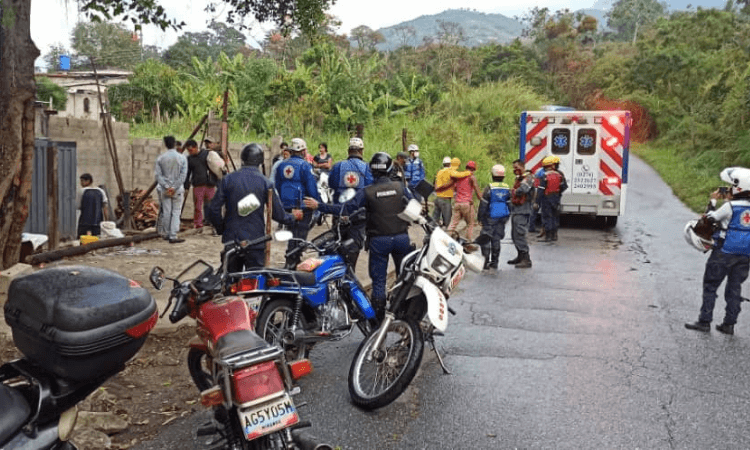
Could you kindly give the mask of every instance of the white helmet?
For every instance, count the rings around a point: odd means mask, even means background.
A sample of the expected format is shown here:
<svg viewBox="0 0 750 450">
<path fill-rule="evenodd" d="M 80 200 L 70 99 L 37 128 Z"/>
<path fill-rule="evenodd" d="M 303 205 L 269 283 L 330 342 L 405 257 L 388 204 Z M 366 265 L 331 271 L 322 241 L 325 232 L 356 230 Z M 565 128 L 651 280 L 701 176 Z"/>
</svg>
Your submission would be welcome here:
<svg viewBox="0 0 750 450">
<path fill-rule="evenodd" d="M 299 152 L 307 149 L 307 147 L 306 143 L 303 139 L 299 138 L 292 138 L 291 143 L 288 148 L 290 152 Z"/>
<path fill-rule="evenodd" d="M 505 175 L 505 168 L 504 166 L 500 164 L 495 164 L 491 169 L 491 175 L 494 177 L 504 177 Z"/>
<path fill-rule="evenodd" d="M 732 194 L 734 195 L 741 192 L 748 191 L 750 192 L 750 169 L 739 167 L 730 167 L 724 169 L 720 174 L 720 178 L 724 181 L 732 185 Z"/>
<path fill-rule="evenodd" d="M 442 163 L 444 165 L 450 165 L 451 161 L 451 158 L 448 156 L 447 156 L 443 158 Z"/>
<path fill-rule="evenodd" d="M 694 228 L 698 221 L 698 219 L 695 219 L 688 222 L 685 227 L 684 232 L 684 236 L 687 243 L 698 250 L 705 253 L 713 248 L 714 244 L 713 238 L 708 239 L 700 236 L 696 234 Z"/>
<path fill-rule="evenodd" d="M 415 144 L 412 144 L 408 146 L 408 151 L 410 152 L 419 151 L 419 147 Z"/>
<path fill-rule="evenodd" d="M 364 148 L 364 144 L 362 139 L 357 137 L 352 137 L 349 142 L 349 149 L 354 149 L 361 150 Z"/>
</svg>

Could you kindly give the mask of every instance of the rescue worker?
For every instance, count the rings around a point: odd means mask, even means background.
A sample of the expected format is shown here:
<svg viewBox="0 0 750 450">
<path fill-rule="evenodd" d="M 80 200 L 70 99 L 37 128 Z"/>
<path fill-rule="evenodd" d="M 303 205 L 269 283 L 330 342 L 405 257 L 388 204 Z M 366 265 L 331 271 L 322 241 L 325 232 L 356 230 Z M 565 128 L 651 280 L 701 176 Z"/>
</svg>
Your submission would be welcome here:
<svg viewBox="0 0 750 450">
<path fill-rule="evenodd" d="M 312 166 L 303 158 L 303 154 L 307 147 L 305 141 L 300 138 L 293 138 L 289 147 L 290 157 L 280 163 L 274 175 L 274 181 L 285 210 L 290 213 L 294 210 L 303 208 L 303 200 L 306 196 L 321 201 L 317 188 L 316 179 L 314 175 Z M 301 244 L 297 239 L 306 240 L 311 225 L 312 211 L 303 209 L 303 218 L 293 223 L 290 230 L 295 238 L 289 241 L 287 248 L 288 253 Z M 295 268 L 301 258 L 301 253 L 286 259 L 286 268 Z"/>
<path fill-rule="evenodd" d="M 408 146 L 408 150 L 410 157 L 406 164 L 405 171 L 405 178 L 407 183 L 407 187 L 414 193 L 415 198 L 421 202 L 422 200 L 421 196 L 415 193 L 415 188 L 419 182 L 425 178 L 425 170 L 423 162 L 419 157 L 419 148 L 415 143 Z"/>
<path fill-rule="evenodd" d="M 558 156 L 550 155 L 543 159 L 542 164 L 545 170 L 544 175 L 540 178 L 537 190 L 537 204 L 541 207 L 542 221 L 545 235 L 544 242 L 557 241 L 557 231 L 559 227 L 559 217 L 560 201 L 562 193 L 567 189 L 567 183 L 563 174 L 557 170 L 560 161 Z"/>
<path fill-rule="evenodd" d="M 452 213 L 452 205 L 453 189 L 447 189 L 436 193 L 436 197 L 434 203 L 433 219 L 443 227 L 449 226 Z M 434 185 L 437 189 L 451 183 L 451 158 L 447 156 L 443 158 L 443 168 L 436 173 Z"/>
<path fill-rule="evenodd" d="M 505 174 L 505 166 L 496 163 L 491 170 L 492 181 L 483 191 L 478 212 L 478 217 L 482 227 L 480 236 L 486 236 L 488 242 L 482 246 L 482 253 L 485 258 L 485 264 L 484 269 L 498 269 L 499 257 L 501 249 L 501 242 L 505 235 L 505 227 L 510 215 L 510 187 L 504 182 Z"/>
<path fill-rule="evenodd" d="M 532 206 L 536 205 L 536 207 L 532 208 L 532 211 L 530 215 L 530 221 L 528 231 L 531 232 L 537 232 L 537 223 L 540 218 L 539 206 L 536 201 L 536 194 L 537 190 L 535 189 L 534 194 L 532 201 Z M 544 174 L 544 167 L 540 167 L 534 174 L 535 180 L 535 187 L 538 188 L 540 181 Z M 537 237 L 538 238 L 544 237 L 545 234 L 543 226 L 540 232 Z"/>
<path fill-rule="evenodd" d="M 531 268 L 532 264 L 529 253 L 529 247 L 526 236 L 532 206 L 529 197 L 533 192 L 534 182 L 534 178 L 532 173 L 525 170 L 524 163 L 520 160 L 513 161 L 513 171 L 516 177 L 511 193 L 511 233 L 513 242 L 518 254 L 516 258 L 508 261 L 508 264 L 515 265 L 516 268 Z"/>
<path fill-rule="evenodd" d="M 407 200 L 414 198 L 410 190 L 399 181 L 390 179 L 390 173 L 393 168 L 392 158 L 386 153 L 375 153 L 370 162 L 370 168 L 375 179 L 373 184 L 359 191 L 354 198 L 340 206 L 322 204 L 311 198 L 305 198 L 305 205 L 309 208 L 320 208 L 322 212 L 341 215 L 350 214 L 363 206 L 366 210 L 366 231 L 369 244 L 369 274 L 372 281 L 372 303 L 379 321 L 383 319 L 386 303 L 386 284 L 389 256 L 393 257 L 396 270 L 400 270 L 402 260 L 413 248 L 410 242 L 408 231 L 409 223 L 400 219 L 398 215 L 404 208 Z"/>
<path fill-rule="evenodd" d="M 272 217 L 275 221 L 289 225 L 302 218 L 302 210 L 294 210 L 293 214 L 286 213 L 272 182 L 261 173 L 259 167 L 264 161 L 264 153 L 262 147 L 255 142 L 245 146 L 241 153 L 242 168 L 222 178 L 209 207 L 209 220 L 222 237 L 222 243 L 226 245 L 241 241 L 257 239 L 265 234 L 265 224 L 264 213 L 268 197 L 268 190 L 273 189 Z M 259 244 L 243 254 L 244 259 L 232 261 L 227 266 L 228 272 L 237 272 L 265 266 L 265 244 Z M 245 206 L 244 202 L 249 202 L 255 209 Z M 251 200 L 248 196 L 252 194 L 255 198 Z"/>
<path fill-rule="evenodd" d="M 362 139 L 353 136 L 349 143 L 347 159 L 334 164 L 329 177 L 329 186 L 334 192 L 334 205 L 341 205 L 342 195 L 351 188 L 355 194 L 373 183 L 373 176 L 367 163 L 363 161 L 364 144 Z M 360 252 L 364 245 L 365 235 L 365 223 L 350 226 L 344 238 L 350 238 L 355 241 L 357 248 L 347 255 L 347 262 L 354 270 Z"/>
<path fill-rule="evenodd" d="M 708 211 L 702 220 L 707 220 L 709 224 L 718 224 L 720 231 L 714 240 L 715 244 L 706 263 L 703 280 L 702 304 L 697 322 L 684 324 L 687 329 L 709 332 L 718 289 L 726 278 L 724 295 L 726 306 L 723 322 L 715 328 L 725 334 L 733 335 L 736 322 L 741 309 L 741 285 L 747 279 L 750 268 L 750 169 L 735 167 L 724 169 L 721 174 L 722 179 L 732 184 L 731 190 L 725 196 L 718 190 L 711 194 L 711 209 L 715 209 L 716 199 L 724 197 L 725 202 L 719 209 Z"/>
</svg>

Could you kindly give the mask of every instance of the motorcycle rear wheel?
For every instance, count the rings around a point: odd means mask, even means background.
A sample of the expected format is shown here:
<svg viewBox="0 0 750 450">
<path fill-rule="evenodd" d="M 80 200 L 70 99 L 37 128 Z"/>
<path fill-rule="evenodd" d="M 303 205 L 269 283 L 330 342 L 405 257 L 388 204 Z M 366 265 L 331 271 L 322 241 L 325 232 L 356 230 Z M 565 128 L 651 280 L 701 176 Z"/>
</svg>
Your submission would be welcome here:
<svg viewBox="0 0 750 450">
<path fill-rule="evenodd" d="M 261 337 L 265 339 L 268 343 L 281 347 L 285 350 L 287 361 L 294 361 L 306 358 L 309 354 L 309 346 L 305 344 L 299 345 L 284 345 L 282 341 L 283 334 L 291 327 L 294 314 L 294 302 L 287 299 L 277 299 L 269 302 L 261 311 L 257 321 L 256 329 Z M 301 313 L 300 318 L 299 328 L 306 329 L 307 325 L 304 317 Z"/>
<path fill-rule="evenodd" d="M 187 365 L 191 376 L 200 393 L 210 388 L 214 385 L 212 378 L 211 371 L 212 360 L 205 351 L 195 348 L 190 348 L 187 358 Z"/>
<path fill-rule="evenodd" d="M 386 353 L 380 362 L 370 357 L 376 339 L 380 330 L 376 330 L 365 339 L 359 347 L 352 362 L 348 379 L 349 392 L 354 404 L 365 410 L 371 410 L 388 405 L 403 393 L 413 379 L 421 363 L 424 347 L 423 335 L 418 324 L 411 320 L 397 320 L 390 323 L 381 347 Z"/>
</svg>

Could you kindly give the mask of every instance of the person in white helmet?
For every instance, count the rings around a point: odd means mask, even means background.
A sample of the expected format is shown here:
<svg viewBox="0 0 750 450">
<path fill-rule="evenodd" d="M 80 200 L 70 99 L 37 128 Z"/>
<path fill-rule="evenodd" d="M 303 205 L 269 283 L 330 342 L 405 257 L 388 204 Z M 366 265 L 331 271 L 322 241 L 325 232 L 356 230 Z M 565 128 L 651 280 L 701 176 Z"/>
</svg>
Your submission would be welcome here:
<svg viewBox="0 0 750 450">
<path fill-rule="evenodd" d="M 419 182 L 425 178 L 425 170 L 423 162 L 419 157 L 419 148 L 416 144 L 412 144 L 407 148 L 411 158 L 407 162 L 405 169 L 405 179 L 408 187 L 420 202 L 422 201 L 421 195 L 417 194 L 415 188 Z"/>
<path fill-rule="evenodd" d="M 499 258 L 501 247 L 501 242 L 505 235 L 505 228 L 510 216 L 510 199 L 511 195 L 510 186 L 504 182 L 505 174 L 505 166 L 496 163 L 491 169 L 492 182 L 485 188 L 481 198 L 478 213 L 478 218 L 482 226 L 480 237 L 485 236 L 487 242 L 482 245 L 482 253 L 485 258 L 485 269 L 498 269 Z"/>
<path fill-rule="evenodd" d="M 452 213 L 452 206 L 453 190 L 449 189 L 440 192 L 436 192 L 436 197 L 434 202 L 433 219 L 443 227 L 449 226 Z M 437 188 L 451 183 L 451 172 L 453 171 L 451 167 L 451 158 L 447 156 L 442 160 L 443 168 L 436 173 L 434 185 Z"/>
<path fill-rule="evenodd" d="M 714 238 L 715 244 L 706 263 L 703 280 L 702 304 L 697 322 L 685 324 L 685 328 L 709 333 L 718 289 L 726 278 L 726 284 L 724 294 L 726 305 L 723 322 L 715 328 L 725 334 L 733 335 L 736 322 L 741 308 L 741 285 L 748 277 L 750 270 L 750 169 L 738 167 L 725 168 L 721 173 L 721 178 L 732 185 L 731 190 L 724 192 L 720 189 L 711 194 L 712 199 L 709 209 L 715 208 L 717 199 L 722 198 L 726 201 L 720 208 L 707 212 L 704 217 L 708 222 L 718 224 L 719 231 Z"/>
</svg>

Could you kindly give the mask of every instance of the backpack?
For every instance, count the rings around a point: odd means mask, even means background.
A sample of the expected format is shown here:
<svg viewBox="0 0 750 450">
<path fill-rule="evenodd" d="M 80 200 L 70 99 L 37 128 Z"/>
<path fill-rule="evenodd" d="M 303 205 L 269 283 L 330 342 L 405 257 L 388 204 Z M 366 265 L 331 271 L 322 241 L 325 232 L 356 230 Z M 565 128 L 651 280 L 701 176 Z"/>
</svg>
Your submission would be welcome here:
<svg viewBox="0 0 750 450">
<path fill-rule="evenodd" d="M 220 180 L 221 180 L 224 174 L 225 162 L 217 152 L 208 149 L 206 159 L 206 164 L 208 168 L 208 180 L 216 184 Z"/>
</svg>

